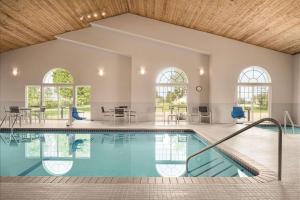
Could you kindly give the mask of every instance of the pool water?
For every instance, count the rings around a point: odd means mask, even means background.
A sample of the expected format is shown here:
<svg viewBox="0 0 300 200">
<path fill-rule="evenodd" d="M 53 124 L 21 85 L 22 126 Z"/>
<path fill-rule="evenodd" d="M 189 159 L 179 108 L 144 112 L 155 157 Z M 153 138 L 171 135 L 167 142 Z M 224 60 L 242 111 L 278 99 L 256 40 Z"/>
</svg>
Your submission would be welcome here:
<svg viewBox="0 0 300 200">
<path fill-rule="evenodd" d="M 10 133 L 0 133 L 0 175 L 3 176 L 127 176 L 158 177 L 198 176 L 209 177 L 213 177 L 217 176 L 226 177 L 253 176 L 251 173 L 216 149 L 212 149 L 196 157 L 190 161 L 189 166 L 190 173 L 186 175 L 185 168 L 185 162 L 187 157 L 192 154 L 207 146 L 207 142 L 193 132 L 139 132 L 135 131 L 113 132 L 98 132 L 78 131 L 72 132 L 60 131 L 44 132 L 38 131 L 34 132 L 16 132 L 10 140 Z"/>
<path fill-rule="evenodd" d="M 278 128 L 276 126 L 268 125 L 261 125 L 263 126 L 258 126 L 258 127 L 263 129 L 270 130 L 275 133 L 278 133 Z M 300 127 L 296 127 L 294 128 L 295 132 L 293 133 L 292 127 L 287 127 L 286 133 L 289 134 L 300 134 Z M 282 127 L 283 133 L 285 133 L 285 131 L 284 127 Z"/>
</svg>

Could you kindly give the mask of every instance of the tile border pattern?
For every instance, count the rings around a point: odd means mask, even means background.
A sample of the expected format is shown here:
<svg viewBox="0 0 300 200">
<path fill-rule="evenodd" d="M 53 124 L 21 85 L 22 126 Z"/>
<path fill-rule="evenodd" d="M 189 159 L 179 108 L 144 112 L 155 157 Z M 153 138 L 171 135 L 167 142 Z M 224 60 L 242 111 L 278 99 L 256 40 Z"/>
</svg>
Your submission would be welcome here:
<svg viewBox="0 0 300 200">
<path fill-rule="evenodd" d="M 224 144 L 219 144 L 216 148 L 222 152 L 227 156 L 242 166 L 255 175 L 252 177 L 99 177 L 55 176 L 0 176 L 0 183 L 50 183 L 73 184 L 236 184 L 264 183 L 278 180 L 275 172 L 266 168 L 262 165 L 242 154 L 232 149 Z M 206 134 L 201 132 L 201 134 L 196 130 L 192 129 L 172 128 L 173 129 L 141 128 L 93 128 L 89 129 L 85 128 L 16 128 L 15 131 L 65 131 L 87 131 L 92 132 L 101 131 L 105 132 L 120 131 L 126 131 L 130 132 L 145 131 L 153 132 L 154 131 L 163 131 L 176 132 L 180 131 L 185 132 L 194 132 L 211 144 L 216 140 L 211 138 Z M 11 131 L 7 128 L 1 128 L 0 133 L 3 131 Z"/>
</svg>

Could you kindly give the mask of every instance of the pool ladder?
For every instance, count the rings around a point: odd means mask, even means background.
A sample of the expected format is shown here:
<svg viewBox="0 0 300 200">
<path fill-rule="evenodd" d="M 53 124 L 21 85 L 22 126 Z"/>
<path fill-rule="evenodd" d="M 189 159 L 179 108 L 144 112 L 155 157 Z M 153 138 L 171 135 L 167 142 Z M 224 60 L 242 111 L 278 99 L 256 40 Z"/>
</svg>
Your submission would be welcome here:
<svg viewBox="0 0 300 200">
<path fill-rule="evenodd" d="M 1 127 L 4 123 L 5 122 L 8 115 L 6 113 L 5 115 L 1 122 L 0 127 L 1 129 Z"/>
<path fill-rule="evenodd" d="M 17 141 L 16 137 L 14 135 L 14 131 L 13 133 L 14 129 L 14 125 L 16 124 L 18 118 L 17 114 L 13 122 L 11 128 L 10 126 L 10 130 L 11 134 L 10 132 L 10 137 L 9 141 L 15 140 L 16 141 Z M 8 115 L 7 113 L 2 120 L 0 125 L 0 129 L 1 127 L 4 123 Z M 0 136 L 2 140 L 6 143 L 6 141 L 1 137 L 3 136 Z"/>
<path fill-rule="evenodd" d="M 16 116 L 13 122 L 11 128 L 10 126 L 11 132 L 13 132 L 14 126 L 16 123 L 19 116 L 16 115 Z M 0 127 L 1 129 L 1 127 L 4 123 L 7 117 L 7 113 L 4 118 L 3 118 L 1 122 Z"/>
<path fill-rule="evenodd" d="M 264 118 L 262 119 L 257 121 L 241 129 L 222 139 L 191 155 L 186 159 L 186 172 L 189 173 L 188 166 L 190 160 L 194 157 L 226 141 L 246 131 L 247 130 L 252 128 L 259 124 L 263 123 L 264 122 L 270 122 L 274 124 L 275 124 L 278 129 L 278 179 L 280 182 L 282 175 L 282 129 L 280 123 L 276 120 L 272 118 Z"/>
<path fill-rule="evenodd" d="M 284 114 L 284 132 L 287 133 L 287 120 L 289 120 L 292 127 L 292 133 L 295 134 L 295 126 L 293 121 L 288 111 L 285 111 Z"/>
<path fill-rule="evenodd" d="M 13 134 L 14 126 L 15 125 L 17 121 L 19 116 L 16 115 L 16 116 L 12 124 L 11 129 L 11 134 Z M 21 120 L 21 119 L 20 118 L 20 120 Z M 20 123 L 21 123 L 21 122 L 20 121 Z"/>
</svg>

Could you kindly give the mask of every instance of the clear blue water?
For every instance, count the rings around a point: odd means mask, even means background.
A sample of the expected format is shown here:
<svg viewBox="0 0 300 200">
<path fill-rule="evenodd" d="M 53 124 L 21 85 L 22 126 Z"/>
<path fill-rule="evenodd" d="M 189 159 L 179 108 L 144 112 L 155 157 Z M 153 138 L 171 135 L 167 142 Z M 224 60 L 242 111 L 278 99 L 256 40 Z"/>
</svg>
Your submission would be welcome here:
<svg viewBox="0 0 300 200">
<path fill-rule="evenodd" d="M 275 133 L 278 133 L 278 128 L 276 126 L 268 125 L 263 125 L 261 126 L 257 126 L 260 128 L 270 130 Z M 293 133 L 292 128 L 293 127 L 287 127 L 286 133 L 289 134 L 296 134 L 300 134 L 300 127 L 295 127 L 295 132 Z M 283 126 L 282 131 L 283 129 L 283 133 L 285 133 L 285 130 Z"/>
<path fill-rule="evenodd" d="M 19 132 L 15 133 L 15 139 L 10 140 L 9 133 L 0 133 L 1 138 L 0 147 L 0 175 L 5 176 L 119 176 L 169 177 L 190 176 L 202 176 L 206 177 L 219 176 L 253 176 L 249 172 L 232 160 L 217 150 L 212 149 L 197 157 L 191 160 L 189 167 L 191 173 L 185 174 L 185 161 L 188 156 L 207 146 L 207 143 L 192 132 L 117 132 L 64 132 L 47 132 Z"/>
</svg>

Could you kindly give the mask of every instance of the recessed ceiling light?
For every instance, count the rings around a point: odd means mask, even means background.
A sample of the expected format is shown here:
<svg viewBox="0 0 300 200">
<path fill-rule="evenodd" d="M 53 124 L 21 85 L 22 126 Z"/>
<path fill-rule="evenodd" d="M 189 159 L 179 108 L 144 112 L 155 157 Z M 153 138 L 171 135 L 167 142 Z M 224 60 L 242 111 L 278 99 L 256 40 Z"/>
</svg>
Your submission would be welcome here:
<svg viewBox="0 0 300 200">
<path fill-rule="evenodd" d="M 101 14 L 104 18 L 106 16 L 106 12 L 104 11 L 102 11 Z"/>
</svg>

